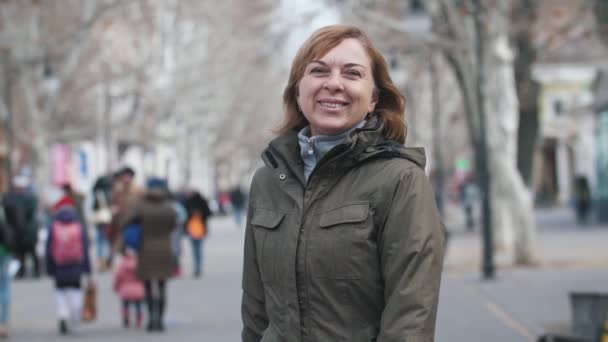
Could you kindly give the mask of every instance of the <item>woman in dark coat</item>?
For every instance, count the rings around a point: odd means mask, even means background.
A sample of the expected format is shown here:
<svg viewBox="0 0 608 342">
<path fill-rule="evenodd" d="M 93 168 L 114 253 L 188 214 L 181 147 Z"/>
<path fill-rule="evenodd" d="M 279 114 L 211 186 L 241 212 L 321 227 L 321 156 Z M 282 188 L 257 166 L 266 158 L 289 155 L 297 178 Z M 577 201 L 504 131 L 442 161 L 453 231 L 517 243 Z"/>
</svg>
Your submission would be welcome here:
<svg viewBox="0 0 608 342">
<path fill-rule="evenodd" d="M 134 208 L 121 225 L 122 229 L 132 223 L 139 223 L 141 227 L 141 238 L 138 259 L 137 276 L 144 281 L 146 292 L 146 298 L 149 314 L 148 331 L 164 331 L 163 317 L 166 301 L 166 280 L 175 272 L 175 263 L 172 252 L 170 236 L 177 222 L 177 215 L 171 204 L 171 200 L 164 179 L 153 178 L 148 181 L 147 190 L 143 198 Z"/>
</svg>

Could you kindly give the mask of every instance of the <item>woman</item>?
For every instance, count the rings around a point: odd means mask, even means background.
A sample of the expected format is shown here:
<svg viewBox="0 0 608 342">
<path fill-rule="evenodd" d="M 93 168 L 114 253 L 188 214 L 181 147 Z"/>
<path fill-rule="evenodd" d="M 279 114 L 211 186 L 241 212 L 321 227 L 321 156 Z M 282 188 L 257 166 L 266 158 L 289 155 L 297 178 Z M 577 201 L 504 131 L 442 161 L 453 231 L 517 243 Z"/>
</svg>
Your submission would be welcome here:
<svg viewBox="0 0 608 342">
<path fill-rule="evenodd" d="M 141 239 L 138 253 L 137 276 L 144 281 L 147 307 L 149 312 L 147 331 L 164 331 L 163 317 L 166 301 L 166 281 L 175 271 L 174 255 L 171 246 L 170 236 L 177 223 L 177 215 L 172 206 L 166 183 L 163 179 L 153 178 L 147 182 L 147 190 L 142 200 L 134 207 L 130 213 L 120 225 L 123 230 L 131 223 L 139 223 L 141 227 Z"/>
<path fill-rule="evenodd" d="M 185 205 L 188 216 L 186 226 L 186 230 L 191 241 L 193 261 L 193 274 L 196 279 L 202 275 L 203 254 L 203 242 L 208 232 L 208 220 L 211 215 L 212 214 L 207 201 L 198 191 L 192 191 L 187 197 Z M 200 227 L 197 229 L 194 227 Z"/>
<path fill-rule="evenodd" d="M 3 205 L 2 204 L 2 198 L 0 198 L 0 338 L 4 338 L 8 337 L 9 331 L 10 306 L 11 302 L 11 293 L 10 288 L 11 278 L 9 268 L 11 257 L 12 259 L 11 252 L 14 247 L 14 233 L 12 229 L 7 223 Z"/>
<path fill-rule="evenodd" d="M 296 55 L 284 93 L 285 121 L 278 136 L 262 154 L 265 165 L 255 173 L 251 188 L 244 256 L 242 315 L 243 322 L 242 341 L 281 341 L 433 341 L 443 254 L 443 234 L 432 191 L 423 169 L 425 161 L 423 149 L 403 148 L 406 133 L 403 115 L 405 100 L 389 77 L 386 62 L 365 34 L 356 27 L 338 25 L 321 28 L 307 40 Z"/>
</svg>

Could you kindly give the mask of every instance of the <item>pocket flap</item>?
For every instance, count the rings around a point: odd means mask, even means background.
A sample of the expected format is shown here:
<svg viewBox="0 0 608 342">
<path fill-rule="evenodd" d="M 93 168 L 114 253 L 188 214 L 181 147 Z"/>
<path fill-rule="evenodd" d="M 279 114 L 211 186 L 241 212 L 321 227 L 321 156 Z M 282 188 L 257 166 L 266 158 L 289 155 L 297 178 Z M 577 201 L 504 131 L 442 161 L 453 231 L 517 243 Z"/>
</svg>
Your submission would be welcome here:
<svg viewBox="0 0 608 342">
<path fill-rule="evenodd" d="M 325 228 L 330 227 L 338 224 L 351 223 L 355 223 L 364 221 L 368 217 L 369 205 L 367 204 L 355 204 L 353 205 L 349 205 L 331 210 L 323 213 L 320 218 L 320 227 Z"/>
<path fill-rule="evenodd" d="M 255 208 L 251 222 L 254 225 L 263 227 L 269 229 L 275 229 L 280 223 L 285 215 L 286 214 L 276 212 L 271 210 L 260 208 Z"/>
</svg>

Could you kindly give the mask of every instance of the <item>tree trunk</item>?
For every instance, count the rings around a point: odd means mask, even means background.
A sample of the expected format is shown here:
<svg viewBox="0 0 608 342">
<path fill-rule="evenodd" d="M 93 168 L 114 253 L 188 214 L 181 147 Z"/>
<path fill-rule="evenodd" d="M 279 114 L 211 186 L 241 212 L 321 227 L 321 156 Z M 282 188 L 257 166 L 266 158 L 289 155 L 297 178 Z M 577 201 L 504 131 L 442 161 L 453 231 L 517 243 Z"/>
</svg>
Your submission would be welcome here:
<svg viewBox="0 0 608 342">
<path fill-rule="evenodd" d="M 49 156 L 49 143 L 47 131 L 44 127 L 45 119 L 36 102 L 35 91 L 31 85 L 35 84 L 30 78 L 34 76 L 27 75 L 28 72 L 24 72 L 20 84 L 21 89 L 27 109 L 31 116 L 32 133 L 32 149 L 35 163 L 34 174 L 35 183 L 38 189 L 42 191 L 46 191 L 51 183 L 50 179 Z"/>
<path fill-rule="evenodd" d="M 530 188 L 533 186 L 533 176 L 534 154 L 539 128 L 538 109 L 536 103 L 532 106 L 520 105 L 519 112 L 519 120 L 517 142 L 517 167 L 522 178 L 526 186 Z M 538 85 L 534 85 L 532 92 L 534 94 L 538 94 Z"/>
<path fill-rule="evenodd" d="M 484 204 L 484 212 L 492 213 L 486 219 L 488 225 L 492 224 L 493 242 L 518 265 L 527 265 L 535 262 L 534 247 L 536 233 L 531 196 L 524 184 L 517 167 L 517 143 L 519 120 L 519 110 L 514 75 L 513 54 L 508 42 L 509 23 L 509 2 L 496 2 L 496 6 L 484 9 L 485 26 L 476 25 L 485 28 L 483 44 L 486 48 L 484 54 L 486 62 L 483 66 L 483 88 L 481 93 L 474 92 L 480 80 L 474 78 L 480 65 L 472 62 L 472 49 L 458 51 L 446 49 L 446 57 L 453 68 L 460 85 L 477 164 L 484 164 L 486 157 L 491 177 L 490 184 L 484 184 L 483 165 L 476 165 L 483 197 L 484 189 L 489 188 L 491 198 L 484 198 L 491 206 Z M 443 0 L 435 14 L 434 25 L 438 25 L 438 32 L 453 40 L 460 42 L 464 46 L 468 46 L 478 32 L 465 29 L 471 27 L 462 13 L 466 13 L 466 7 L 458 7 L 452 1 Z M 484 135 L 487 136 L 487 153 L 484 153 Z M 480 97 L 483 98 L 483 108 L 477 108 Z M 486 116 L 477 115 L 485 111 Z M 484 234 L 486 238 L 492 234 Z"/>
<path fill-rule="evenodd" d="M 605 45 L 608 46 L 608 1 L 604 0 L 596 0 L 594 6 L 594 10 L 596 21 L 598 27 L 599 35 L 598 35 Z"/>
<path fill-rule="evenodd" d="M 431 112 L 433 125 L 433 145 L 434 167 L 432 175 L 437 207 L 442 218 L 444 215 L 444 188 L 445 180 L 442 150 L 442 140 L 443 136 L 442 132 L 442 119 L 441 121 L 442 112 L 440 100 L 439 83 L 435 58 L 435 54 L 431 53 L 429 56 L 429 67 L 431 107 Z"/>
<path fill-rule="evenodd" d="M 519 108 L 515 85 L 513 62 L 513 54 L 508 42 L 508 18 L 503 15 L 504 11 L 496 10 L 491 10 L 489 19 L 494 23 L 488 36 L 488 62 L 486 72 L 488 80 L 486 90 L 488 94 L 486 104 L 488 115 L 488 123 L 489 163 L 492 174 L 493 221 L 496 234 L 495 243 L 513 256 L 514 263 L 520 265 L 529 265 L 535 263 L 534 246 L 536 238 L 536 232 L 531 195 L 525 186 L 516 164 L 517 156 L 517 143 L 519 120 Z"/>
<path fill-rule="evenodd" d="M 532 64 L 536 61 L 537 51 L 532 41 L 533 27 L 536 21 L 538 4 L 535 0 L 522 0 L 515 3 L 511 13 L 511 19 L 512 25 L 518 25 L 510 32 L 513 32 L 512 40 L 516 54 L 514 63 L 516 88 L 519 101 L 519 117 L 517 155 L 517 166 L 526 186 L 531 187 L 532 185 L 534 154 L 539 127 L 538 108 L 538 96 L 540 88 L 538 83 L 532 79 Z"/>
</svg>

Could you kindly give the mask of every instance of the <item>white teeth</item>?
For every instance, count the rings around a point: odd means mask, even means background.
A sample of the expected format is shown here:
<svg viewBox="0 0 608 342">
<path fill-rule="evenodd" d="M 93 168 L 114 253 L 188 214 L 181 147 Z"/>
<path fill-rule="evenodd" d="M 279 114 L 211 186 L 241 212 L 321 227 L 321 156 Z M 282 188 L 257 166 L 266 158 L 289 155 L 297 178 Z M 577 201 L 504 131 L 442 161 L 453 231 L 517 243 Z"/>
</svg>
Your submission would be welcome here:
<svg viewBox="0 0 608 342">
<path fill-rule="evenodd" d="M 321 101 L 321 105 L 325 106 L 326 107 L 335 108 L 339 108 L 343 106 L 343 104 L 338 103 L 322 102 Z"/>
</svg>

